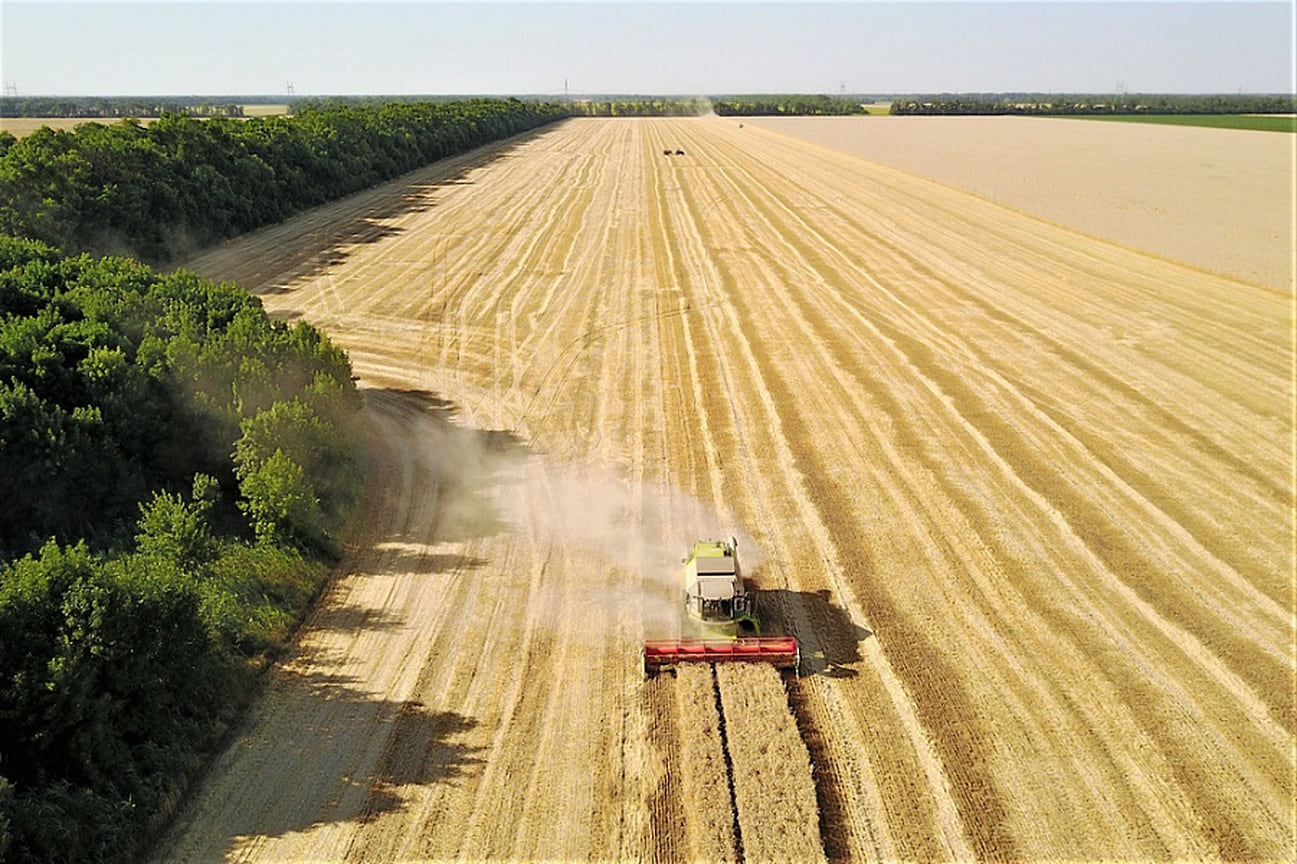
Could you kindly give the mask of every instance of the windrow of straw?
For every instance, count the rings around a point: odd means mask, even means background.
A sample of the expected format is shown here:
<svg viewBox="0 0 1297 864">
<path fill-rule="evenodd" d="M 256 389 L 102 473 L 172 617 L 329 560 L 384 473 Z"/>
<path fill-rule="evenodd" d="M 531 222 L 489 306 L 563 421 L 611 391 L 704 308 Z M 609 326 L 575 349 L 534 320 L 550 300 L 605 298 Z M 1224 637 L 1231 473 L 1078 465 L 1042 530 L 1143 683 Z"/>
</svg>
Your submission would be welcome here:
<svg viewBox="0 0 1297 864">
<path fill-rule="evenodd" d="M 679 706 L 683 798 L 687 802 L 691 859 L 699 861 L 734 862 L 738 860 L 732 802 L 720 731 L 711 666 L 704 664 L 682 664 L 677 670 L 677 691 Z"/>
<path fill-rule="evenodd" d="M 721 695 L 728 748 L 732 764 L 733 785 L 746 861 L 824 861 L 816 794 L 809 755 L 790 712 L 786 691 L 778 671 L 772 665 L 736 663 L 717 665 L 716 670 Z"/>
</svg>

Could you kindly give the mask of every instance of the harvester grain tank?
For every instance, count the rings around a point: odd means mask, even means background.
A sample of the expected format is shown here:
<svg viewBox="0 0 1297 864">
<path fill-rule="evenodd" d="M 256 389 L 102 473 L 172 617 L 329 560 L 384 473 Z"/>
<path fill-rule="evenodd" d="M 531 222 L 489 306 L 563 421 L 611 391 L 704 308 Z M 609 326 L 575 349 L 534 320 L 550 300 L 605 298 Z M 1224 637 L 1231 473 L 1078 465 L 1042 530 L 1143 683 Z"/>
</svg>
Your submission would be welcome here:
<svg viewBox="0 0 1297 864">
<path fill-rule="evenodd" d="M 759 624 L 755 614 L 754 599 L 742 576 L 737 554 L 737 541 L 733 538 L 728 541 L 702 541 L 694 543 L 690 553 L 683 561 L 685 574 L 685 609 L 688 617 L 698 624 L 696 628 L 709 635 L 736 637 L 740 635 L 759 636 Z"/>
<path fill-rule="evenodd" d="M 693 634 L 683 639 L 647 639 L 642 650 L 645 675 L 686 662 L 761 662 L 795 670 L 799 664 L 799 647 L 796 639 L 790 636 L 762 637 L 753 594 L 742 574 L 737 552 L 737 541 L 698 541 L 684 560 L 684 628 Z"/>
</svg>

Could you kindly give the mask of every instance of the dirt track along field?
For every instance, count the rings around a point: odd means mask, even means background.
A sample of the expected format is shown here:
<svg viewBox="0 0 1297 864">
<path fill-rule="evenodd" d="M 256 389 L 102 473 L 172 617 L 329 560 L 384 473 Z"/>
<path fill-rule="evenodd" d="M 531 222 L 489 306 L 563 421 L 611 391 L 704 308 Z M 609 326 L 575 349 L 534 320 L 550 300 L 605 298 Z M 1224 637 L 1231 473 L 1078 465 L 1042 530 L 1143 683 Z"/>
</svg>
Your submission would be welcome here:
<svg viewBox="0 0 1297 864">
<path fill-rule="evenodd" d="M 755 690 L 769 719 L 789 714 L 812 763 L 817 833 L 827 858 L 1282 858 L 1293 848 L 1292 295 L 1147 256 L 849 154 L 716 118 L 570 121 L 234 242 L 191 263 L 203 275 L 236 280 L 261 294 L 272 312 L 317 323 L 350 352 L 366 396 L 376 472 L 365 517 L 341 577 L 254 715 L 158 851 L 166 860 L 724 858 L 739 853 L 746 814 L 780 790 L 737 782 L 738 771 L 780 777 L 733 748 L 689 717 L 736 703 L 732 674 L 700 669 L 641 681 L 639 640 L 670 633 L 680 557 L 693 539 L 736 534 L 770 624 L 801 638 L 804 678 Z"/>
</svg>

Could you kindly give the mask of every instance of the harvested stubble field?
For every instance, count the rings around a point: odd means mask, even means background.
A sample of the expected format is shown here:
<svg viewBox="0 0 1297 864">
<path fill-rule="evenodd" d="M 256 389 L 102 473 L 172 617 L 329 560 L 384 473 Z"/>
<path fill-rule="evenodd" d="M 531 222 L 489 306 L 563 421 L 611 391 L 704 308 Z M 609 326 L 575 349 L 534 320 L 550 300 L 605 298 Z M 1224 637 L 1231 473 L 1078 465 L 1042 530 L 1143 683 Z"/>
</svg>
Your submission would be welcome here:
<svg viewBox="0 0 1297 864">
<path fill-rule="evenodd" d="M 1286 858 L 1293 848 L 1292 301 L 1289 291 L 1225 278 L 1085 235 L 856 156 L 719 118 L 572 120 L 241 239 L 190 263 L 205 275 L 242 281 L 278 315 L 311 319 L 350 351 L 367 398 L 375 480 L 341 576 L 258 707 L 157 852 L 164 860 L 627 859 L 800 857 L 816 832 L 828 858 Z M 641 682 L 637 644 L 671 626 L 678 559 L 696 536 L 724 536 L 737 529 L 769 618 L 803 640 L 804 678 L 762 685 L 742 673 L 693 670 Z M 812 769 L 788 771 L 721 739 L 719 700 L 729 729 L 770 724 Z M 796 798 L 805 830 L 776 835 L 747 825 L 769 800 Z"/>
<path fill-rule="evenodd" d="M 41 127 L 49 127 L 55 130 L 73 131 L 77 126 L 87 123 L 96 123 L 104 125 L 110 125 L 119 121 L 115 118 L 89 118 L 83 117 L 69 118 L 65 117 L 47 118 L 5 117 L 0 119 L 0 131 L 8 132 L 18 138 L 24 137 L 31 134 Z M 146 118 L 140 121 L 146 124 L 157 118 Z"/>
</svg>

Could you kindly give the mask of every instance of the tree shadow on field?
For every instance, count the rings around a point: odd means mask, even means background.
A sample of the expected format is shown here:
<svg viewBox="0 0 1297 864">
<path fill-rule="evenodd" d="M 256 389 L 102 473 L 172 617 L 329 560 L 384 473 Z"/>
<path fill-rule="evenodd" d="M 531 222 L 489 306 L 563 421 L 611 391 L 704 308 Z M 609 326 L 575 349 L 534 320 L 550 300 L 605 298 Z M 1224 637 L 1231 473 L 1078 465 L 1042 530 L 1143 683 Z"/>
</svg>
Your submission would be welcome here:
<svg viewBox="0 0 1297 864">
<path fill-rule="evenodd" d="M 467 176 L 476 169 L 500 159 L 509 158 L 519 146 L 553 131 L 553 125 L 546 125 L 416 169 L 395 179 L 336 201 L 324 204 L 289 219 L 284 225 L 301 224 L 301 230 L 281 245 L 277 252 L 275 270 L 255 293 L 265 295 L 290 293 L 296 286 L 343 264 L 355 251 L 404 231 L 403 227 L 392 223 L 404 216 L 427 211 L 437 205 L 439 192 L 445 188 L 474 184 Z"/>
<path fill-rule="evenodd" d="M 417 646 L 413 655 L 425 670 L 454 661 L 455 632 L 415 633 L 410 643 L 398 631 L 422 625 L 399 609 L 367 605 L 348 573 L 386 583 L 394 576 L 434 579 L 487 566 L 482 557 L 442 545 L 488 537 L 506 528 L 496 500 L 510 470 L 531 455 L 531 448 L 512 430 L 480 429 L 460 424 L 456 404 L 429 390 L 363 389 L 364 418 L 374 457 L 366 510 L 383 503 L 374 525 L 356 524 L 335 579 L 286 652 L 264 676 L 261 691 L 206 772 L 192 787 L 188 802 L 152 852 L 151 861 L 177 859 L 182 842 L 205 842 L 215 834 L 221 850 L 206 849 L 215 860 L 241 857 L 259 838 L 278 837 L 330 823 L 364 823 L 407 808 L 424 787 L 460 783 L 482 769 L 485 746 L 478 719 L 456 710 L 436 710 L 418 701 L 383 698 L 385 684 L 356 673 L 365 659 L 351 649 L 364 637 L 390 640 L 381 646 Z"/>
<path fill-rule="evenodd" d="M 501 534 L 509 528 L 497 502 L 501 487 L 511 482 L 510 476 L 533 452 L 529 444 L 513 430 L 472 428 L 457 422 L 458 407 L 451 401 L 431 391 L 395 388 L 364 391 L 367 404 L 389 417 L 400 417 L 410 428 L 409 439 L 403 443 L 415 466 L 414 495 L 436 495 L 435 525 L 431 526 L 436 543 L 462 542 Z M 405 542 L 412 553 L 420 555 L 418 542 L 427 542 L 427 535 L 421 538 L 398 535 L 382 538 L 380 544 L 398 545 Z M 457 561 L 444 562 L 456 567 L 479 566 L 483 562 Z"/>
<path fill-rule="evenodd" d="M 321 606 L 311 618 L 308 626 L 313 630 L 324 630 L 352 632 L 363 630 L 389 630 L 400 626 L 405 621 L 402 617 L 394 614 L 388 610 L 375 608 L 356 603 L 331 604 L 329 594 L 321 600 Z"/>
<path fill-rule="evenodd" d="M 413 785 L 423 786 L 454 782 L 480 771 L 485 761 L 481 754 L 486 748 L 481 745 L 470 745 L 454 740 L 478 726 L 476 719 L 451 711 L 441 712 L 431 711 L 421 702 L 407 699 L 397 711 L 388 743 L 376 771 L 370 779 L 368 800 L 359 818 L 361 822 L 371 822 L 383 813 L 400 811 L 406 806 L 401 787 Z"/>
<path fill-rule="evenodd" d="M 176 857 L 176 845 L 197 818 L 209 836 L 215 831 L 222 847 L 217 860 L 239 857 L 240 848 L 259 838 L 279 837 L 331 823 L 365 823 L 407 808 L 417 791 L 409 787 L 459 783 L 482 769 L 485 746 L 468 741 L 479 721 L 457 711 L 435 711 L 418 701 L 374 699 L 356 677 L 319 670 L 314 662 L 305 671 L 292 662 L 273 671 L 266 700 L 233 736 L 229 748 L 207 780 L 206 797 L 200 790 L 152 853 L 150 860 L 163 861 Z M 382 742 L 377 754 L 372 745 Z"/>
<path fill-rule="evenodd" d="M 846 610 L 834 602 L 830 590 L 812 592 L 781 589 L 758 589 L 756 593 L 763 635 L 792 635 L 798 638 L 801 656 L 799 676 L 824 675 L 830 677 L 855 677 L 858 673 L 853 667 L 861 658 L 859 647 L 861 642 L 873 636 L 873 631 L 857 625 Z"/>
</svg>

